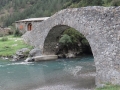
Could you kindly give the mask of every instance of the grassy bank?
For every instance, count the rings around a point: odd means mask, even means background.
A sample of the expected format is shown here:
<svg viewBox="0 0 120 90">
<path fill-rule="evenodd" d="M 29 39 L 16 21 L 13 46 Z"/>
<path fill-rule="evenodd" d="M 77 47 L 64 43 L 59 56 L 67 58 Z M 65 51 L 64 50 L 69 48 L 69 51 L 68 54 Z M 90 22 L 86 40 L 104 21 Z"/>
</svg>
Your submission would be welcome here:
<svg viewBox="0 0 120 90">
<path fill-rule="evenodd" d="M 98 90 L 120 90 L 120 86 L 116 85 L 109 85 L 105 86 L 106 87 L 95 89 Z"/>
<path fill-rule="evenodd" d="M 22 48 L 32 48 L 32 47 L 24 43 L 22 39 L 20 37 L 6 36 L 5 35 L 5 39 L 6 37 L 9 39 L 4 41 L 2 36 L 1 38 L 0 36 L 0 56 L 5 56 L 9 57 L 13 55 L 13 53 L 14 55 L 16 51 Z"/>
</svg>

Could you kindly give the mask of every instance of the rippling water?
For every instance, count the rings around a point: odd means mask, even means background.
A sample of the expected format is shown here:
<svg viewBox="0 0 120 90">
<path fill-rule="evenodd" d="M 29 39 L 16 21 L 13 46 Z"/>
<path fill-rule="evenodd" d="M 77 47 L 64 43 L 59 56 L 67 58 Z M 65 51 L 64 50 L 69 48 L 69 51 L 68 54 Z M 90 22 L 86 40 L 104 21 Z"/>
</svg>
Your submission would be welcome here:
<svg viewBox="0 0 120 90">
<path fill-rule="evenodd" d="M 36 63 L 18 62 L 12 62 L 4 60 L 0 60 L 0 90 L 86 90 L 90 89 L 93 90 L 93 89 L 95 86 L 95 70 L 94 61 L 92 56 L 84 56 L 84 57 L 72 59 L 59 59 L 55 61 L 48 61 Z"/>
</svg>

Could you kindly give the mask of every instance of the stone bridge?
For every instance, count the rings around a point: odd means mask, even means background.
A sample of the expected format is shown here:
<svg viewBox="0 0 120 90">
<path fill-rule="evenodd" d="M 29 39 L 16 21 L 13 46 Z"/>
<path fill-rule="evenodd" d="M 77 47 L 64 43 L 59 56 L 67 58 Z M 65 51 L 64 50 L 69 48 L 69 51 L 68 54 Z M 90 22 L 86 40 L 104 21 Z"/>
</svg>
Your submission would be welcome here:
<svg viewBox="0 0 120 90">
<path fill-rule="evenodd" d="M 56 43 L 62 32 L 67 28 L 71 27 L 77 30 L 85 36 L 89 43 L 91 47 L 94 58 L 96 69 L 96 74 L 97 72 L 96 79 L 96 84 L 97 86 L 101 86 L 107 83 L 116 84 L 120 85 L 120 7 L 101 7 L 97 6 L 89 7 L 91 6 L 87 7 L 78 8 L 66 9 L 58 12 L 45 21 L 35 26 L 34 30 L 26 32 L 23 36 L 24 40 L 32 46 L 40 48 L 44 55 L 45 54 L 49 54 L 54 52 L 54 46 Z"/>
</svg>

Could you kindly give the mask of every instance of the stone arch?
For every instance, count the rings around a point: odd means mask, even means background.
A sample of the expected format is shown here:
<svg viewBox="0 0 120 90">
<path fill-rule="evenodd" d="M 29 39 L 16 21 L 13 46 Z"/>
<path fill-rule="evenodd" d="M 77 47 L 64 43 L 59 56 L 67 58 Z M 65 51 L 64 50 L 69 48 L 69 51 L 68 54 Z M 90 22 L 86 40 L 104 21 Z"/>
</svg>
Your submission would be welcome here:
<svg viewBox="0 0 120 90">
<path fill-rule="evenodd" d="M 70 27 L 71 27 L 77 30 L 78 32 L 79 30 L 79 34 L 80 32 L 83 36 L 84 34 L 84 36 L 88 41 L 92 51 L 92 53 L 95 60 L 97 52 L 96 54 L 94 51 L 93 44 L 91 40 L 92 40 L 92 38 L 87 36 L 89 32 L 90 31 L 85 29 L 86 31 L 85 33 L 83 30 L 76 27 L 72 25 L 70 25 L 67 23 L 64 24 L 62 23 L 59 24 L 56 24 L 51 27 L 50 28 L 45 37 L 43 44 L 43 49 L 42 47 L 43 53 L 44 54 L 46 55 L 47 53 L 47 55 L 52 54 L 54 54 L 54 50 L 53 49 L 54 47 L 53 48 L 50 46 L 55 46 L 57 44 L 53 41 L 56 41 L 57 37 L 61 35 L 64 30 Z M 99 76 L 96 76 L 96 85 L 99 86 L 102 84 L 100 83 L 98 78 L 97 77 Z M 46 42 L 49 41 L 48 44 L 49 42 L 48 46 L 49 44 L 49 48 L 47 48 L 44 46 L 46 46 L 45 43 L 46 45 L 45 41 Z M 97 66 L 95 66 L 96 70 L 97 70 Z M 94 60 L 94 61 L 96 65 L 96 61 Z M 45 52 L 45 48 L 46 48 L 46 50 Z M 50 48 L 50 52 L 49 50 Z M 95 72 L 97 73 L 97 71 Z"/>
<path fill-rule="evenodd" d="M 90 45 L 93 53 L 96 69 L 97 74 L 96 77 L 96 85 L 98 86 L 102 86 L 107 83 L 116 84 L 120 85 L 120 56 L 120 32 L 120 16 L 119 11 L 120 13 L 120 7 L 103 7 L 96 6 L 92 7 L 84 7 L 80 8 L 66 9 L 59 12 L 52 16 L 48 19 L 39 24 L 35 29 L 30 32 L 27 32 L 27 33 L 23 35 L 24 41 L 35 47 L 39 47 L 41 50 L 42 53 L 43 51 L 44 43 L 46 38 L 51 29 L 56 26 L 63 25 L 68 26 L 74 28 L 84 35 L 89 42 Z"/>
<path fill-rule="evenodd" d="M 54 26 L 49 32 L 46 38 L 45 38 L 43 50 L 43 54 L 47 55 L 51 54 L 49 55 L 54 54 L 55 54 L 56 50 L 55 52 L 55 48 L 58 43 L 61 36 L 65 30 L 71 28 L 71 27 L 64 25 L 56 25 L 58 26 Z M 79 33 L 81 34 L 80 31 Z M 77 29 L 76 31 L 78 31 Z M 90 48 L 91 48 L 91 47 L 90 46 Z"/>
<path fill-rule="evenodd" d="M 31 31 L 32 29 L 32 23 L 28 23 L 27 28 L 28 31 Z"/>
</svg>

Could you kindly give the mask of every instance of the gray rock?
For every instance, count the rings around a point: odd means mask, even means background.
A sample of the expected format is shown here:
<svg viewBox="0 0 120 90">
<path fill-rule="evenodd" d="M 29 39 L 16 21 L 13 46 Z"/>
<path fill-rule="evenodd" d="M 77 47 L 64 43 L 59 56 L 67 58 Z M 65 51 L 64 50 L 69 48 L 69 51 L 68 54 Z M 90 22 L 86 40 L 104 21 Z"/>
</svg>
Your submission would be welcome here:
<svg viewBox="0 0 120 90">
<path fill-rule="evenodd" d="M 36 48 L 32 49 L 29 53 L 29 55 L 30 57 L 39 56 L 41 55 L 41 50 L 39 48 Z"/>
<path fill-rule="evenodd" d="M 38 56 L 32 57 L 35 59 L 33 60 L 37 62 L 40 61 L 46 61 L 49 60 L 47 61 L 51 60 L 55 60 L 59 58 L 58 57 L 57 55 L 40 55 L 42 56 Z"/>
<path fill-rule="evenodd" d="M 28 56 L 30 49 L 26 48 L 23 48 L 19 50 L 16 52 L 16 55 L 13 55 L 13 60 L 11 61 L 18 61 Z"/>
<path fill-rule="evenodd" d="M 66 55 L 64 54 L 58 54 L 58 58 L 66 58 Z"/>
<path fill-rule="evenodd" d="M 27 48 L 23 48 L 19 50 L 16 52 L 16 55 L 20 55 L 20 56 L 25 54 L 26 53 L 27 53 L 31 50 Z"/>
<path fill-rule="evenodd" d="M 67 53 L 69 54 L 66 54 L 66 58 L 75 58 L 75 54 L 71 53 Z"/>
<path fill-rule="evenodd" d="M 13 57 L 12 61 L 18 61 L 20 59 L 19 56 L 15 55 L 13 55 Z"/>
<path fill-rule="evenodd" d="M 32 57 L 28 57 L 25 61 L 26 62 L 34 62 L 34 59 Z"/>
</svg>

